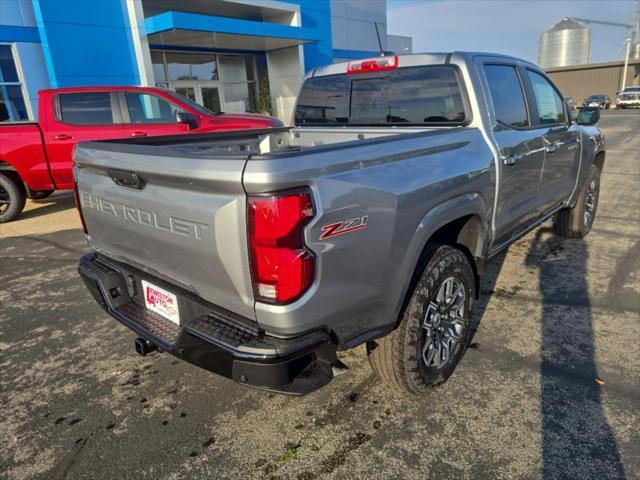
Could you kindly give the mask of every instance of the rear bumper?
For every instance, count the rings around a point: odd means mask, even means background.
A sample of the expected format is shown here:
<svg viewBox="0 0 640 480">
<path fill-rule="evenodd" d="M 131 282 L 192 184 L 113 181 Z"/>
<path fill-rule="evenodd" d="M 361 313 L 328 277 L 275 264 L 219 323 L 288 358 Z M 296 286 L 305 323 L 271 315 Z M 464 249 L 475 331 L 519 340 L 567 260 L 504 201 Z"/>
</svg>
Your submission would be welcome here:
<svg viewBox="0 0 640 480">
<path fill-rule="evenodd" d="M 326 331 L 316 331 L 294 338 L 280 338 L 269 335 L 259 329 L 256 323 L 206 303 L 191 293 L 125 265 L 110 260 L 90 252 L 81 258 L 78 270 L 89 291 L 106 312 L 155 346 L 183 360 L 248 386 L 288 394 L 300 395 L 309 393 L 327 384 L 333 377 L 333 367 L 337 362 L 335 347 Z M 168 289 L 177 295 L 182 320 L 179 326 L 144 308 L 141 283 L 142 279 Z"/>
<path fill-rule="evenodd" d="M 637 100 L 618 100 L 617 102 L 617 106 L 640 106 L 640 99 L 635 99 Z"/>
</svg>

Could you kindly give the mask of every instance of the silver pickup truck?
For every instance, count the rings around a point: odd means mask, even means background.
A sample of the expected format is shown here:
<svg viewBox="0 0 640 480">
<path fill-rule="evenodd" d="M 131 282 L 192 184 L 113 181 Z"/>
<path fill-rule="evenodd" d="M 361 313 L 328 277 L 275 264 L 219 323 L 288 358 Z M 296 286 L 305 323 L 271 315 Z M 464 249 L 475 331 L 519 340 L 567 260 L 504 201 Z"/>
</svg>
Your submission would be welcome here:
<svg viewBox="0 0 640 480">
<path fill-rule="evenodd" d="M 538 66 L 503 55 L 457 52 L 384 57 L 331 65 L 311 71 L 302 83 L 291 127 L 84 143 L 75 149 L 76 200 L 92 251 L 81 258 L 79 272 L 96 300 L 109 314 L 139 334 L 134 346 L 141 355 L 159 349 L 248 386 L 291 394 L 306 394 L 326 384 L 346 367 L 338 358 L 339 351 L 365 344 L 375 374 L 395 388 L 418 393 L 446 381 L 462 358 L 470 338 L 470 321 L 485 261 L 546 219 L 554 217 L 556 232 L 566 237 L 582 237 L 589 232 L 597 209 L 600 176 L 605 158 L 603 135 L 595 125 L 599 110 L 585 107 L 573 120 L 560 92 Z"/>
</svg>

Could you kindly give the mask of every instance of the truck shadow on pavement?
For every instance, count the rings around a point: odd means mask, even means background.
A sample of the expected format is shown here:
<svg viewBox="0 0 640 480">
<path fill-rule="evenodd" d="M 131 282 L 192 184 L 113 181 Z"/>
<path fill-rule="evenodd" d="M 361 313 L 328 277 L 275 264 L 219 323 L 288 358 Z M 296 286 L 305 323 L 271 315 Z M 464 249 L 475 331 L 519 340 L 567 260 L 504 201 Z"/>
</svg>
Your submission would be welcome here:
<svg viewBox="0 0 640 480">
<path fill-rule="evenodd" d="M 592 311 L 589 293 L 587 264 L 589 255 L 587 243 L 583 240 L 571 240 L 556 236 L 551 227 L 541 227 L 535 231 L 524 261 L 526 267 L 537 270 L 539 291 L 542 297 L 541 332 L 541 365 L 542 478 L 549 479 L 582 478 L 587 479 L 625 479 L 624 468 L 615 437 L 603 407 L 600 384 L 604 382 L 599 378 L 596 365 Z M 474 322 L 474 331 L 478 328 L 492 294 L 506 294 L 495 287 L 507 254 L 504 250 L 490 260 L 486 265 Z M 515 287 L 509 294 L 516 295 L 519 287 Z"/>
<path fill-rule="evenodd" d="M 27 209 L 20 214 L 17 220 L 23 220 L 40 217 L 46 215 L 74 208 L 74 200 L 71 192 L 66 192 L 62 193 L 56 193 L 49 197 L 37 200 L 27 200 Z"/>
</svg>

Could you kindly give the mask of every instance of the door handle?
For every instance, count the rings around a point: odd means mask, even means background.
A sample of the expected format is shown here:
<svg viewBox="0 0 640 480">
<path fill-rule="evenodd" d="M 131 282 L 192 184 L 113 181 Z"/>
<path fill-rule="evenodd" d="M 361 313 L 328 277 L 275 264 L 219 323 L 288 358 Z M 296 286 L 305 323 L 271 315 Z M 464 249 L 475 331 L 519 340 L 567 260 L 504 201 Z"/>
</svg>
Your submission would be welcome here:
<svg viewBox="0 0 640 480">
<path fill-rule="evenodd" d="M 502 156 L 503 164 L 506 166 L 513 166 L 519 161 L 523 158 L 522 155 L 518 154 L 513 154 L 506 156 Z"/>
<path fill-rule="evenodd" d="M 148 133 L 139 131 L 135 131 L 137 132 L 132 132 L 130 135 L 130 137 L 139 137 L 148 136 Z"/>
<path fill-rule="evenodd" d="M 73 137 L 67 134 L 58 134 L 53 137 L 55 141 L 56 140 L 62 141 L 65 140 L 69 140 L 73 138 Z"/>
<path fill-rule="evenodd" d="M 145 186 L 145 182 L 134 172 L 119 170 L 107 170 L 107 173 L 114 183 L 122 187 L 134 189 L 138 190 L 142 190 Z"/>
</svg>

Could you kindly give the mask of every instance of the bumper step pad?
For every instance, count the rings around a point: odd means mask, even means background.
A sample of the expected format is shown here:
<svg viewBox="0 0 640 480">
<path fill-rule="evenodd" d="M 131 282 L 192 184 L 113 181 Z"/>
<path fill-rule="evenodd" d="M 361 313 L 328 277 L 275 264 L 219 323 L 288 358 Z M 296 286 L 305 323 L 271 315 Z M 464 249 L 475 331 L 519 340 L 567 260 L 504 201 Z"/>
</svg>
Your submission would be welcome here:
<svg viewBox="0 0 640 480">
<path fill-rule="evenodd" d="M 338 364 L 335 347 L 326 331 L 317 330 L 294 338 L 280 338 L 267 335 L 250 320 L 236 321 L 214 307 L 206 307 L 205 303 L 183 292 L 177 286 L 172 290 L 187 302 L 198 303 L 200 311 L 209 313 L 186 319 L 184 325 L 180 326 L 147 309 L 134 297 L 130 296 L 125 278 L 147 279 L 152 282 L 158 281 L 132 267 L 102 258 L 92 253 L 82 257 L 79 267 L 81 277 L 96 300 L 106 312 L 158 347 L 182 359 L 251 387 L 288 394 L 305 395 L 329 383 L 333 377 L 333 366 Z"/>
</svg>

